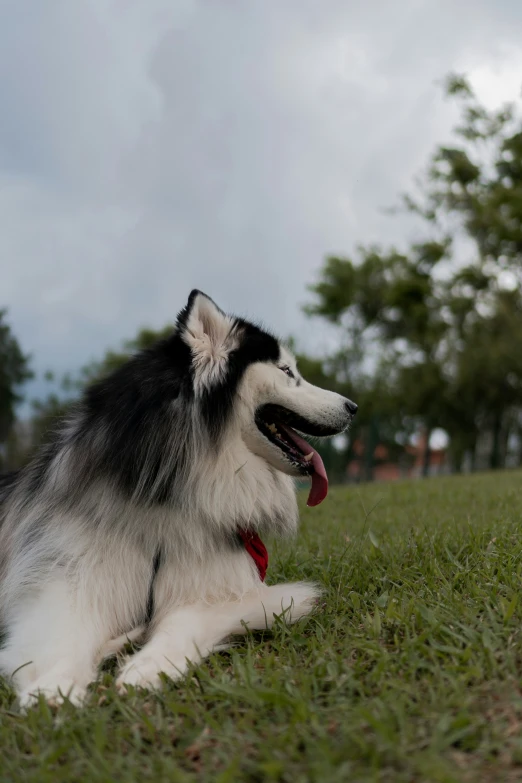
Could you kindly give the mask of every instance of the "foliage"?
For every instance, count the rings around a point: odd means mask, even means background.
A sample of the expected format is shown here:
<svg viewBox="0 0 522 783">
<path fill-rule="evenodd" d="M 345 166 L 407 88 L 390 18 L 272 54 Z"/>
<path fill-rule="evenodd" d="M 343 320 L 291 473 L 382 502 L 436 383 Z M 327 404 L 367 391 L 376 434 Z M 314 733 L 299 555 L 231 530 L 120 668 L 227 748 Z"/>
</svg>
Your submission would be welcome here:
<svg viewBox="0 0 522 783">
<path fill-rule="evenodd" d="M 310 288 L 315 299 L 305 310 L 338 325 L 345 341 L 349 334 L 372 360 L 371 397 L 383 396 L 383 410 L 393 408 L 398 416 L 396 435 L 400 436 L 405 422 L 417 421 L 429 432 L 437 426 L 449 431 L 454 459 L 458 468 L 466 451 L 474 455 L 480 433 L 491 432 L 490 467 L 500 466 L 508 437 L 520 433 L 522 417 L 522 170 L 522 120 L 514 104 L 491 112 L 479 104 L 465 77 L 453 75 L 446 82 L 446 94 L 460 101 L 461 122 L 454 131 L 458 145 L 439 147 L 433 155 L 418 198 L 404 197 L 405 208 L 423 218 L 429 238 L 425 242 L 412 244 L 406 252 L 360 247 L 354 257 L 327 258 L 317 283 Z"/>
<path fill-rule="evenodd" d="M 15 419 L 15 413 L 16 405 L 22 400 L 21 391 L 22 385 L 32 377 L 29 365 L 29 357 L 23 353 L 19 344 L 6 320 L 6 310 L 0 310 L 0 445 L 6 442 Z"/>
</svg>

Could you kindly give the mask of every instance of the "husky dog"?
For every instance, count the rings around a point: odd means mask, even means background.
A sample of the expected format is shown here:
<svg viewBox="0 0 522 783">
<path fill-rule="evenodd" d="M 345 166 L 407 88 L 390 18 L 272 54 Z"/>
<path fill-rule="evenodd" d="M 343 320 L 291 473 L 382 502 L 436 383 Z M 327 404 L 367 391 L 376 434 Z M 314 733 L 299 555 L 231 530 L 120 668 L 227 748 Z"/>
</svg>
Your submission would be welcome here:
<svg viewBox="0 0 522 783">
<path fill-rule="evenodd" d="M 311 477 L 310 506 L 324 500 L 328 479 L 320 456 L 296 431 L 313 436 L 331 436 L 346 430 L 358 406 L 338 394 L 319 389 L 300 378 L 293 356 L 270 334 L 248 321 L 227 315 L 208 297 L 195 289 L 179 315 L 172 335 L 137 355 L 110 376 L 92 385 L 49 443 L 24 470 L 4 477 L 0 485 L 0 623 L 6 635 L 0 654 L 0 671 L 13 679 L 22 706 L 29 706 L 40 692 L 51 701 L 67 697 L 80 704 L 103 656 L 117 652 L 127 639 L 144 641 L 142 649 L 122 661 L 116 685 L 158 688 L 162 672 L 175 679 L 231 635 L 269 627 L 275 616 L 284 612 L 291 622 L 311 612 L 319 589 L 305 583 L 265 585 L 266 553 L 259 534 L 292 535 L 299 524 L 293 478 Z"/>
</svg>

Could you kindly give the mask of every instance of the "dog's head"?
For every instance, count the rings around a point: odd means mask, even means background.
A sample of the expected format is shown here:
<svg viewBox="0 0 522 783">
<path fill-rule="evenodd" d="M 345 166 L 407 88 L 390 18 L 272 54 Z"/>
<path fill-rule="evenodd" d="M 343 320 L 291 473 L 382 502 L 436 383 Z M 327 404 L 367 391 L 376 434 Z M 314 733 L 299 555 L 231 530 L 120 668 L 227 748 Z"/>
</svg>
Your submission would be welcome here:
<svg viewBox="0 0 522 783">
<path fill-rule="evenodd" d="M 209 297 L 199 291 L 193 291 L 186 306 L 178 317 L 177 334 L 191 352 L 192 387 L 210 434 L 217 439 L 233 419 L 248 450 L 278 470 L 295 477 L 309 477 L 313 480 L 308 505 L 316 505 L 324 499 L 327 491 L 327 478 L 321 456 L 302 436 L 327 437 L 341 433 L 348 427 L 357 410 L 356 404 L 338 394 L 313 386 L 301 377 L 292 354 L 269 333 L 248 321 L 225 314 Z"/>
</svg>

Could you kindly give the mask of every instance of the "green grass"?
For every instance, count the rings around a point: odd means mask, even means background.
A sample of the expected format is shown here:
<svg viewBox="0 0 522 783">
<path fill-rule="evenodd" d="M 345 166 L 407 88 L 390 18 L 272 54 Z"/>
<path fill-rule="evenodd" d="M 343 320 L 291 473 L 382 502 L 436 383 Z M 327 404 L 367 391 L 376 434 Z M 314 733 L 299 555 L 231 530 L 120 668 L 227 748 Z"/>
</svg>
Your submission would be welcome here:
<svg viewBox="0 0 522 783">
<path fill-rule="evenodd" d="M 301 534 L 293 547 L 272 543 L 269 581 L 314 579 L 325 585 L 325 596 L 315 616 L 289 629 L 280 621 L 273 633 L 251 636 L 228 653 L 215 654 L 182 683 L 168 684 L 160 695 L 137 693 L 121 698 L 113 691 L 111 671 L 105 672 L 85 709 L 77 711 L 69 703 L 54 711 L 42 701 L 24 717 L 15 710 L 13 692 L 0 684 L 0 781 L 208 781 L 304 783 L 310 781 L 470 782 L 522 780 L 522 602 L 519 598 L 522 567 L 522 473 L 505 473 L 334 489 L 320 508 L 303 510 Z"/>
</svg>

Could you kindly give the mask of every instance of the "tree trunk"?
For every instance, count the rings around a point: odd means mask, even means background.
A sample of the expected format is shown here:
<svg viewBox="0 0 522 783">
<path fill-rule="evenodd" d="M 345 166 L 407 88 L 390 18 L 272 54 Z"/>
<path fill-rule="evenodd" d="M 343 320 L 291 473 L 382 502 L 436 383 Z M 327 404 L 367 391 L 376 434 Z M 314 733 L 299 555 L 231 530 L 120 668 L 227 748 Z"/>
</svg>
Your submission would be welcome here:
<svg viewBox="0 0 522 783">
<path fill-rule="evenodd" d="M 500 465 L 505 469 L 507 465 L 508 461 L 509 448 L 509 442 L 511 431 L 509 426 L 504 426 L 501 434 L 500 445 Z"/>
<path fill-rule="evenodd" d="M 450 462 L 450 468 L 454 474 L 461 474 L 463 470 L 463 463 L 465 455 L 465 450 L 460 446 L 452 449 L 451 457 Z"/>
<path fill-rule="evenodd" d="M 367 426 L 365 449 L 365 481 L 373 481 L 374 473 L 374 455 L 377 444 L 378 436 L 377 425 L 377 421 L 375 417 L 372 417 L 368 428 Z"/>
<path fill-rule="evenodd" d="M 470 465 L 470 470 L 472 473 L 476 471 L 477 449 L 477 439 L 475 436 L 474 442 L 471 448 L 470 452 L 471 456 Z"/>
<path fill-rule="evenodd" d="M 500 456 L 501 434 L 502 417 L 500 413 L 496 413 L 493 422 L 493 440 L 490 458 L 490 467 L 494 470 L 500 468 Z"/>
<path fill-rule="evenodd" d="M 422 476 L 426 478 L 429 474 L 430 460 L 431 453 L 430 448 L 430 437 L 432 432 L 431 428 L 426 428 L 425 438 L 426 438 L 424 446 L 422 464 Z"/>
</svg>

